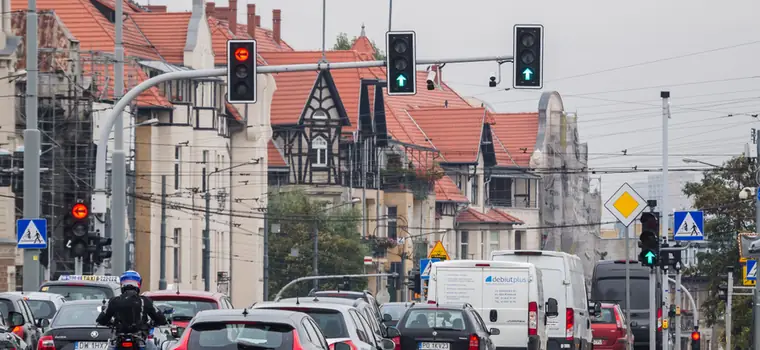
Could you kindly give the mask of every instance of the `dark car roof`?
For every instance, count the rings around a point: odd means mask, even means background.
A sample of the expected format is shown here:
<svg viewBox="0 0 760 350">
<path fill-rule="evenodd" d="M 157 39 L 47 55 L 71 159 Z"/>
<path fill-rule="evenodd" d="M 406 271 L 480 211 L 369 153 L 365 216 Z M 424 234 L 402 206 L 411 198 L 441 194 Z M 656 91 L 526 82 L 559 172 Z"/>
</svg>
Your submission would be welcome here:
<svg viewBox="0 0 760 350">
<path fill-rule="evenodd" d="M 176 296 L 180 297 L 203 298 L 212 299 L 217 301 L 222 299 L 225 295 L 217 292 L 201 291 L 188 290 L 186 291 L 158 290 L 160 291 L 149 291 L 142 293 L 144 296 L 153 297 L 163 297 Z"/>
<path fill-rule="evenodd" d="M 226 322 L 230 321 L 239 322 L 251 321 L 256 322 L 271 322 L 293 324 L 298 324 L 305 317 L 309 316 L 304 313 L 295 311 L 271 309 L 217 309 L 213 310 L 205 310 L 198 313 L 190 323 L 190 326 L 197 323 L 210 322 Z"/>
</svg>

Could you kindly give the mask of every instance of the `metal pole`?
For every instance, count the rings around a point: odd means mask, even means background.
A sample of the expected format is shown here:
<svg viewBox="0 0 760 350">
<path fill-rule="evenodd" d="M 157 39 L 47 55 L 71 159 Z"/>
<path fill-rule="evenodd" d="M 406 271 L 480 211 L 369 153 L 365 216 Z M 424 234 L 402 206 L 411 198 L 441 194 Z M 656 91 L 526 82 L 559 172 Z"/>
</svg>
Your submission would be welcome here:
<svg viewBox="0 0 760 350">
<path fill-rule="evenodd" d="M 662 186 L 662 191 L 663 195 L 660 205 L 662 216 L 661 222 L 662 230 L 663 242 L 667 244 L 668 242 L 669 214 L 671 211 L 668 201 L 668 175 L 669 171 L 668 166 L 668 123 L 670 116 L 669 103 L 670 91 L 661 91 L 662 105 Z M 669 307 L 670 300 L 669 283 L 665 282 L 663 285 L 663 319 Z M 668 331 L 663 329 L 662 336 L 662 346 L 664 350 L 668 350 Z M 667 280 L 667 270 L 663 270 L 663 280 Z"/>
<path fill-rule="evenodd" d="M 326 0 L 323 0 L 322 13 L 322 56 L 321 61 L 325 62 L 327 61 L 326 56 Z"/>
<path fill-rule="evenodd" d="M 362 140 L 361 145 L 361 170 L 362 192 L 362 237 L 367 237 L 368 233 L 368 226 L 367 221 L 368 217 L 367 213 L 366 196 L 366 175 L 367 171 L 365 165 L 367 161 L 366 145 L 364 140 Z"/>
<path fill-rule="evenodd" d="M 676 282 L 675 287 L 676 291 L 675 296 L 676 309 L 675 322 L 675 350 L 681 350 L 681 327 L 682 329 L 681 321 L 681 317 L 682 297 L 681 293 L 682 289 L 681 282 L 682 275 L 680 269 L 676 269 Z"/>
<path fill-rule="evenodd" d="M 27 88 L 25 100 L 26 128 L 24 132 L 24 168 L 23 177 L 24 181 L 23 196 L 23 218 L 38 218 L 40 214 L 40 132 L 38 128 L 38 41 L 37 37 L 38 25 L 38 20 L 36 0 L 28 0 L 27 24 L 26 66 L 27 72 Z M 41 284 L 40 273 L 40 265 L 38 257 L 40 250 L 36 249 L 24 249 L 23 290 L 28 291 L 37 290 Z M 54 263 L 50 260 L 49 264 Z"/>
<path fill-rule="evenodd" d="M 625 238 L 625 257 L 626 255 L 625 264 L 625 314 L 626 320 L 631 320 L 630 311 L 630 293 L 631 295 L 630 286 L 630 245 L 629 228 L 627 225 L 624 230 Z M 628 350 L 631 350 L 633 345 L 628 341 L 626 346 Z M 631 327 L 628 325 L 627 329 Z"/>
<path fill-rule="evenodd" d="M 268 219 L 268 214 L 266 211 L 264 214 L 264 225 L 263 248 L 264 252 L 263 261 L 264 268 L 263 277 L 263 300 L 268 302 L 269 296 L 269 237 L 270 231 Z"/>
<path fill-rule="evenodd" d="M 318 267 L 319 252 L 318 237 L 319 231 L 318 224 L 316 216 L 313 225 L 313 276 L 319 276 Z M 319 290 L 318 285 L 319 287 L 318 279 L 314 279 L 314 290 L 317 291 Z"/>
<path fill-rule="evenodd" d="M 656 280 L 655 267 L 650 268 L 649 283 L 649 298 L 652 302 L 649 303 L 649 313 L 649 350 L 656 350 L 657 320 L 656 314 L 657 310 L 656 297 Z"/>
<path fill-rule="evenodd" d="M 166 205 L 166 175 L 162 175 L 161 184 L 161 209 L 160 244 L 160 269 L 159 290 L 166 290 L 167 286 L 166 275 Z"/>
<path fill-rule="evenodd" d="M 402 249 L 400 265 L 400 270 L 399 274 L 400 276 L 399 281 L 401 281 L 400 286 L 396 286 L 396 288 L 401 288 L 402 300 L 400 301 L 404 302 L 408 301 L 408 287 L 403 283 L 407 275 L 405 271 L 405 264 L 407 256 L 405 251 L 405 247 L 406 239 Z"/>
<path fill-rule="evenodd" d="M 391 31 L 392 29 L 392 8 L 393 0 L 389 0 L 389 7 L 388 26 L 388 31 Z"/>
<path fill-rule="evenodd" d="M 210 291 L 210 197 L 211 199 L 210 192 L 206 191 L 205 196 L 205 230 L 203 231 L 202 260 L 202 277 L 204 280 L 204 291 Z"/>
<path fill-rule="evenodd" d="M 120 111 L 114 125 L 114 147 L 112 157 L 113 162 L 112 169 L 112 191 L 111 232 L 113 250 L 112 255 L 112 274 L 121 275 L 126 269 L 126 240 L 127 234 L 125 224 L 127 212 L 126 207 L 126 159 L 124 149 L 124 136 L 123 115 Z M 122 98 L 124 87 L 123 15 L 123 1 L 115 1 L 115 40 L 114 95 L 114 101 Z"/>
<path fill-rule="evenodd" d="M 75 275 L 82 275 L 83 273 L 83 259 L 78 257 L 74 259 L 75 267 Z"/>
<path fill-rule="evenodd" d="M 732 308 L 733 286 L 733 272 L 729 270 L 728 275 L 728 279 L 727 283 L 728 287 L 727 296 L 725 317 L 726 337 L 726 349 L 731 350 L 732 336 Z"/>
<path fill-rule="evenodd" d="M 760 324 L 760 283 L 756 283 L 753 298 L 753 324 L 756 329 Z M 756 232 L 760 234 L 760 175 L 760 168 L 759 166 L 755 177 L 758 182 L 755 195 L 756 199 L 755 203 L 756 215 Z M 760 331 L 753 329 L 752 333 L 753 339 L 753 349 L 757 350 L 760 349 Z M 760 159 L 760 140 L 756 139 L 757 155 L 756 159 Z"/>
<path fill-rule="evenodd" d="M 687 289 L 682 285 L 680 285 L 680 287 L 689 300 L 691 307 L 693 311 L 693 324 L 696 328 L 699 324 L 699 309 L 697 308 L 697 304 L 694 298 L 688 289 Z M 673 278 L 668 278 L 668 282 L 676 283 L 676 282 Z"/>
</svg>

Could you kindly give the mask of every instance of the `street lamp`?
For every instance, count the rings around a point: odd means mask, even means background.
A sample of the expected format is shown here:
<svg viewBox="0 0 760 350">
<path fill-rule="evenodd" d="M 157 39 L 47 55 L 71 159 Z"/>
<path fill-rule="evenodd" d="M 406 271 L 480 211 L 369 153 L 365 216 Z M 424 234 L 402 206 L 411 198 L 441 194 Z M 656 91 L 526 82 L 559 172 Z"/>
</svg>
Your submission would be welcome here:
<svg viewBox="0 0 760 350">
<path fill-rule="evenodd" d="M 313 275 L 318 277 L 319 273 L 318 271 L 319 249 L 318 240 L 319 228 L 317 220 L 315 216 L 313 226 Z M 322 213 L 334 209 L 347 205 L 351 205 L 359 202 L 362 200 L 359 198 L 352 198 L 351 201 L 346 202 L 322 209 L 317 213 Z M 319 280 L 315 278 L 314 283 L 314 291 L 319 291 L 318 286 Z"/>
<path fill-rule="evenodd" d="M 692 163 L 697 163 L 709 166 L 716 168 L 720 168 L 720 166 L 716 165 L 706 162 L 695 159 L 689 158 L 684 158 L 681 160 L 685 163 L 694 164 Z"/>
<path fill-rule="evenodd" d="M 206 175 L 205 181 L 205 229 L 202 236 L 203 237 L 202 258 L 202 275 L 204 279 L 204 287 L 205 291 L 210 291 L 210 201 L 211 197 L 210 192 L 210 176 L 214 174 L 233 169 L 247 165 L 254 165 L 259 163 L 260 159 L 251 159 L 249 161 L 224 168 L 215 170 L 210 172 Z M 230 232 L 230 267 L 231 269 L 233 256 L 232 251 L 233 240 L 231 236 L 233 232 Z"/>
</svg>

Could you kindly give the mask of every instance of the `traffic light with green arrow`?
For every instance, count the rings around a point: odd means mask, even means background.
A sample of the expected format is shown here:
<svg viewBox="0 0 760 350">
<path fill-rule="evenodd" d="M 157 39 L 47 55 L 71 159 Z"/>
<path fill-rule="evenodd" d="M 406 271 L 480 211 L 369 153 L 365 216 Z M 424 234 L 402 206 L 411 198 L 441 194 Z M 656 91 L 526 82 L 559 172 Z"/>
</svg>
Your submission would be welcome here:
<svg viewBox="0 0 760 350">
<path fill-rule="evenodd" d="M 388 95 L 416 95 L 416 36 L 414 31 L 395 31 L 386 33 L 386 49 L 387 55 L 386 59 L 387 85 L 387 89 Z"/>
<path fill-rule="evenodd" d="M 642 232 L 640 236 L 639 246 L 641 250 L 638 261 L 639 260 L 643 266 L 656 267 L 658 263 L 659 251 L 659 232 L 660 228 L 659 221 L 659 214 L 654 212 L 646 212 L 641 215 L 640 221 L 642 225 Z"/>
<path fill-rule="evenodd" d="M 543 76 L 542 72 L 543 64 L 543 25 L 514 25 L 513 52 L 513 87 L 516 89 L 541 89 L 543 84 Z"/>
</svg>

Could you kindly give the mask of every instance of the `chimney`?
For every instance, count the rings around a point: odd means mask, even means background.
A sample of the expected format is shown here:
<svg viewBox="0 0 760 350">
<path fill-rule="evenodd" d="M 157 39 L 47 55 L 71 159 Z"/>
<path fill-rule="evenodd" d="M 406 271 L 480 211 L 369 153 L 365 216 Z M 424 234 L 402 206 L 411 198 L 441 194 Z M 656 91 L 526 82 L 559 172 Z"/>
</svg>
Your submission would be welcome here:
<svg viewBox="0 0 760 350">
<path fill-rule="evenodd" d="M 163 5 L 149 5 L 145 6 L 150 12 L 157 13 L 166 13 L 167 11 L 167 6 Z"/>
<path fill-rule="evenodd" d="M 215 7 L 214 12 L 215 16 L 217 19 L 226 21 L 228 17 L 229 13 L 229 8 L 227 7 Z"/>
<path fill-rule="evenodd" d="M 255 18 L 255 26 L 258 28 L 262 27 L 261 26 L 261 20 L 260 15 L 256 15 Z"/>
<path fill-rule="evenodd" d="M 281 10 L 279 9 L 274 9 L 273 12 L 273 38 L 279 45 L 281 42 Z"/>
<path fill-rule="evenodd" d="M 256 5 L 254 4 L 248 4 L 247 7 L 247 32 L 249 36 L 253 39 L 257 38 L 256 37 Z"/>
<path fill-rule="evenodd" d="M 229 28 L 233 35 L 237 36 L 237 12 L 238 14 L 237 0 L 229 0 L 229 14 L 227 19 L 229 24 Z"/>
<path fill-rule="evenodd" d="M 214 17 L 216 8 L 214 2 L 210 2 L 206 3 L 206 17 Z"/>
</svg>

